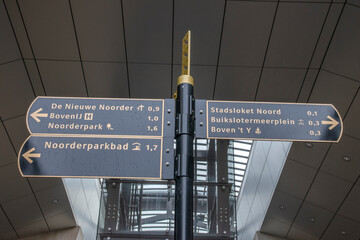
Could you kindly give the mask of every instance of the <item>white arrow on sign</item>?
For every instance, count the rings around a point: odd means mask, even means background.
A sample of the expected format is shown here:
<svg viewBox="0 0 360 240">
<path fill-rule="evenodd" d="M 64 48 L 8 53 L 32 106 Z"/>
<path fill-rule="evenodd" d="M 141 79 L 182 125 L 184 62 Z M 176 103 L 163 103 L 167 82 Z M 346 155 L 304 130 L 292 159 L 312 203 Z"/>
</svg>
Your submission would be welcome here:
<svg viewBox="0 0 360 240">
<path fill-rule="evenodd" d="M 329 116 L 326 117 L 331 121 L 321 121 L 322 124 L 325 125 L 323 124 L 328 124 L 332 126 L 329 126 L 329 130 L 331 130 L 339 124 L 340 123 L 331 117 Z"/>
<path fill-rule="evenodd" d="M 35 149 L 36 148 L 32 148 L 28 151 L 26 152 L 21 156 L 24 157 L 30 164 L 34 161 L 30 158 L 32 157 L 33 158 L 40 158 L 41 156 L 41 154 L 39 153 L 32 153 Z"/>
<path fill-rule="evenodd" d="M 46 113 L 39 113 L 44 109 L 40 108 L 31 114 L 29 115 L 32 117 L 38 122 L 40 122 L 40 119 L 37 117 L 48 117 L 48 114 Z"/>
</svg>

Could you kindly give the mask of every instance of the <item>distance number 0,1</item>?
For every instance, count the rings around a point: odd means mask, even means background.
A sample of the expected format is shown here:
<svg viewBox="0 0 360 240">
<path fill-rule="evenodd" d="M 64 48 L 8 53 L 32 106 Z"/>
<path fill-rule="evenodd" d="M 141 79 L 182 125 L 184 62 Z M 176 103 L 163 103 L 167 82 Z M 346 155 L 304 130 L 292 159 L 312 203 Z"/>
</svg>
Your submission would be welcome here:
<svg viewBox="0 0 360 240">
<path fill-rule="evenodd" d="M 310 116 L 317 116 L 317 111 L 307 111 L 307 115 Z"/>
</svg>

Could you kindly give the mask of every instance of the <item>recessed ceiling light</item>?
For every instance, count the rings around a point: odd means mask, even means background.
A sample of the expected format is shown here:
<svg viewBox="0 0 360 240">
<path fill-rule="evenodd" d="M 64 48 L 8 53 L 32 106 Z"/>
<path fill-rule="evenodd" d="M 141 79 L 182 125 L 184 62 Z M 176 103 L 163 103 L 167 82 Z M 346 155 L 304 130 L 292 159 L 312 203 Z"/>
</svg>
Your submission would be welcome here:
<svg viewBox="0 0 360 240">
<path fill-rule="evenodd" d="M 312 148 L 313 146 L 313 144 L 312 143 L 306 142 L 305 145 L 307 148 Z"/>
<path fill-rule="evenodd" d="M 351 161 L 351 158 L 347 156 L 344 156 L 341 158 L 345 161 Z"/>
<path fill-rule="evenodd" d="M 279 205 L 279 208 L 282 210 L 286 210 L 286 207 L 283 205 Z"/>
<path fill-rule="evenodd" d="M 339 232 L 343 235 L 347 235 L 347 232 L 343 230 L 342 230 Z"/>
<path fill-rule="evenodd" d="M 51 202 L 54 204 L 57 204 L 58 202 L 58 200 L 57 199 L 53 199 Z"/>
<path fill-rule="evenodd" d="M 312 217 L 308 219 L 310 220 L 309 221 L 314 223 L 315 221 L 316 223 L 316 219 Z"/>
</svg>

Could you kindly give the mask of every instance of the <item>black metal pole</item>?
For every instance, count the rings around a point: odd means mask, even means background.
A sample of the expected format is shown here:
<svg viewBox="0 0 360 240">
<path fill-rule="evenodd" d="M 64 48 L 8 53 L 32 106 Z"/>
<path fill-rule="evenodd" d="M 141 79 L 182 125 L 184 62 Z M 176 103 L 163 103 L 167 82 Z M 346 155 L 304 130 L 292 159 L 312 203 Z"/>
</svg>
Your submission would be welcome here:
<svg viewBox="0 0 360 240">
<path fill-rule="evenodd" d="M 175 240 L 193 240 L 193 192 L 194 170 L 193 142 L 194 138 L 194 111 L 193 80 L 190 75 L 183 75 L 179 77 L 177 89 L 176 110 L 176 162 L 175 179 L 176 183 L 175 190 Z"/>
</svg>

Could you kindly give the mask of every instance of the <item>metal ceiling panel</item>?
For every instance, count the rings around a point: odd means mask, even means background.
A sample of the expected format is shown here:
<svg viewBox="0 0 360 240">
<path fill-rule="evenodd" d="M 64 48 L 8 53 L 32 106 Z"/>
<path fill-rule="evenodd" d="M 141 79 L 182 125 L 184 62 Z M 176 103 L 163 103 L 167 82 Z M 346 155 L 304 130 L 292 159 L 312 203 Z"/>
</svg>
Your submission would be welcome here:
<svg viewBox="0 0 360 240">
<path fill-rule="evenodd" d="M 286 224 L 291 225 L 301 205 L 302 201 L 302 200 L 289 195 L 285 193 L 279 191 L 275 191 L 272 199 L 267 211 L 266 215 L 279 221 Z"/>
<path fill-rule="evenodd" d="M 360 4 L 358 0 L 348 0 L 347 3 L 350 4 L 360 7 Z"/>
<path fill-rule="evenodd" d="M 39 72 L 37 66 L 35 62 L 35 60 L 24 60 L 25 65 L 31 81 L 33 87 L 36 95 L 39 96 L 39 95 L 42 96 L 46 95 L 44 91 L 44 88 L 42 82 L 40 78 Z"/>
<path fill-rule="evenodd" d="M 172 1 L 164 0 L 155 0 L 151 1 L 145 0 L 123 0 L 123 6 L 125 31 L 127 58 L 128 62 L 135 63 L 162 63 L 169 64 L 171 63 L 172 39 Z"/>
<path fill-rule="evenodd" d="M 17 163 L 15 163 L 0 168 L 0 192 L 3 194 L 0 194 L 0 203 L 8 202 L 11 200 L 16 199 L 25 195 L 29 194 L 33 193 L 32 192 L 28 183 L 26 179 L 21 177 L 21 176 L 19 172 Z"/>
<path fill-rule="evenodd" d="M 4 211 L 9 218 L 15 229 L 43 220 L 44 220 L 43 216 L 36 200 L 33 194 L 28 194 L 28 195 L 20 197 L 11 201 L 8 201 L 2 204 Z"/>
<path fill-rule="evenodd" d="M 345 133 L 358 138 L 359 140 L 360 138 L 360 129 L 359 125 L 360 113 L 360 91 L 358 91 L 356 98 L 355 98 L 350 107 L 349 111 L 346 116 L 344 123 L 344 131 Z"/>
<path fill-rule="evenodd" d="M 329 4 L 297 3 L 287 3 L 281 2 L 279 5 L 276 18 L 273 29 L 265 62 L 265 66 L 272 67 L 282 67 L 307 68 L 310 62 L 311 57 L 315 47 Z"/>
<path fill-rule="evenodd" d="M 29 181 L 32 188 L 34 192 L 35 192 L 46 189 L 50 187 L 52 187 L 59 184 L 62 184 L 62 179 L 60 178 L 41 178 L 43 177 L 37 178 L 32 178 L 34 177 L 30 178 L 29 177 Z"/>
<path fill-rule="evenodd" d="M 193 76 L 194 80 L 194 92 L 196 99 L 213 99 L 213 94 L 215 78 L 216 67 L 214 66 L 206 66 L 192 65 L 191 68 L 191 76 Z M 177 87 L 177 79 L 181 74 L 181 66 L 179 65 L 174 65 L 173 68 L 173 90 L 172 92 L 174 93 Z"/>
<path fill-rule="evenodd" d="M 147 64 L 129 64 L 130 93 L 130 97 L 135 98 L 155 98 L 153 99 L 171 98 L 171 92 L 170 94 L 171 86 L 171 65 Z"/>
<path fill-rule="evenodd" d="M 174 38 L 173 61 L 177 64 L 181 64 L 182 55 L 182 39 L 188 30 L 191 30 L 191 63 L 201 65 L 216 65 L 218 58 L 220 39 L 223 18 L 225 1 L 211 0 L 200 0 L 196 1 L 188 0 L 175 0 L 174 25 Z"/>
<path fill-rule="evenodd" d="M 70 1 L 73 11 L 74 17 L 81 55 L 83 61 L 115 61 L 126 62 L 123 29 L 121 1 L 98 1 L 76 0 Z"/>
<path fill-rule="evenodd" d="M 333 213 L 328 211 L 324 209 L 311 204 L 305 201 L 301 207 L 290 231 L 288 235 L 288 239 L 299 239 L 293 231 L 293 228 L 297 229 L 313 236 L 318 239 L 325 230 L 327 226 L 330 222 L 332 217 L 333 217 Z"/>
<path fill-rule="evenodd" d="M 79 60 L 79 56 L 70 8 L 68 1 L 58 1 L 36 0 L 32 1 L 20 0 L 19 3 L 22 15 L 24 19 L 26 28 L 33 48 L 35 57 L 39 59 L 48 59 L 71 60 Z"/>
<path fill-rule="evenodd" d="M 17 232 L 21 238 L 34 235 L 37 234 L 45 233 L 49 232 L 49 229 L 45 221 L 46 220 L 41 220 L 33 223 L 22 226 L 16 227 L 15 228 Z"/>
<path fill-rule="evenodd" d="M 292 227 L 289 232 L 287 236 L 289 237 L 286 239 L 299 240 L 318 240 L 318 237 L 312 236 L 312 235 L 308 233 L 298 229 L 294 227 Z"/>
<path fill-rule="evenodd" d="M 324 234 L 321 239 L 322 240 L 342 240 L 359 239 L 360 237 L 360 224 L 343 217 L 338 215 L 336 215 L 334 219 L 332 221 Z"/>
<path fill-rule="evenodd" d="M 219 63 L 220 65 L 241 66 L 262 66 L 274 16 L 277 3 L 275 2 L 240 1 L 228 1 L 226 8 L 221 46 Z"/>
<path fill-rule="evenodd" d="M 356 82 L 340 76 L 324 71 L 320 71 L 320 72 L 310 97 L 309 102 L 314 103 L 324 103 L 333 104 L 337 109 L 340 113 L 341 116 L 345 116 L 345 114 L 349 107 L 355 95 L 360 83 Z M 341 89 L 341 91 L 338 90 Z"/>
<path fill-rule="evenodd" d="M 17 1 L 9 0 L 5 0 L 4 2 L 8 12 L 10 19 L 11 23 L 13 26 L 13 31 L 15 32 L 16 38 L 18 42 L 21 53 L 24 58 L 33 58 L 33 56 L 30 44 L 27 37 L 26 32 L 20 13 L 17 3 Z"/>
<path fill-rule="evenodd" d="M 314 53 L 313 58 L 312 56 L 310 67 L 314 68 L 318 68 L 320 67 L 326 52 L 333 33 L 340 14 L 343 4 L 331 4 L 330 10 L 327 17 L 320 36 L 319 41 L 316 47 L 316 51 Z"/>
<path fill-rule="evenodd" d="M 303 84 L 301 87 L 300 92 L 298 96 L 297 102 L 304 103 L 306 103 L 310 94 L 312 87 L 316 79 L 318 71 L 320 71 L 317 69 L 308 69 L 306 73 L 305 79 L 303 80 Z"/>
<path fill-rule="evenodd" d="M 0 124 L 0 151 L 1 155 L 0 162 L 0 167 L 12 163 L 16 162 L 16 155 L 13 149 L 10 141 L 2 124 Z"/>
<path fill-rule="evenodd" d="M 327 174 L 319 171 L 306 197 L 306 201 L 310 202 L 318 206 L 329 210 L 335 213 L 348 193 L 352 185 L 350 182 L 341 179 L 332 175 Z"/>
<path fill-rule="evenodd" d="M 80 62 L 64 61 L 49 61 L 37 60 L 38 64 L 43 81 L 44 85 L 47 95 L 52 96 L 67 96 L 80 97 L 87 96 L 83 75 L 81 66 Z"/>
<path fill-rule="evenodd" d="M 54 216 L 71 210 L 71 207 L 63 184 L 60 184 L 43 190 L 41 190 L 35 193 L 36 198 L 45 217 L 46 218 Z"/>
<path fill-rule="evenodd" d="M 277 190 L 288 194 L 303 200 L 316 174 L 316 169 L 310 167 L 298 162 L 294 161 L 290 159 L 287 159 L 277 185 Z"/>
<path fill-rule="evenodd" d="M 323 160 L 331 144 L 327 143 L 311 143 L 313 147 L 307 147 L 305 143 L 303 142 L 293 142 L 293 143 L 288 156 L 289 158 L 305 164 L 306 165 L 310 166 L 317 169 L 319 167 Z"/>
<path fill-rule="evenodd" d="M 359 162 L 360 156 L 360 140 L 344 135 L 343 135 L 340 142 L 336 144 L 332 144 L 332 145 L 326 157 L 324 162 L 321 167 L 321 170 L 347 180 L 351 182 L 355 182 L 359 176 L 360 170 L 360 160 Z M 346 157 L 350 158 L 349 161 Z"/>
<path fill-rule="evenodd" d="M 300 87 L 305 76 L 306 69 L 296 69 L 274 68 L 264 68 L 262 74 L 259 87 L 256 98 L 257 101 L 285 102 L 296 102 Z M 268 90 L 271 89 L 271 91 Z"/>
<path fill-rule="evenodd" d="M 340 21 L 337 28 L 326 56 L 323 66 L 324 69 L 346 76 L 351 78 L 360 80 L 360 69 L 357 64 L 360 62 L 360 48 L 357 47 L 360 40 L 360 30 L 358 26 L 354 22 L 360 22 L 360 8 L 349 5 L 346 5 Z"/>
<path fill-rule="evenodd" d="M 261 228 L 261 232 L 269 234 L 276 236 L 285 238 L 290 227 L 290 225 L 288 224 L 283 223 L 277 220 L 270 217 L 265 217 Z"/>
<path fill-rule="evenodd" d="M 224 100 L 253 101 L 255 98 L 256 90 L 260 75 L 261 68 L 235 67 L 219 67 L 216 81 L 216 85 L 214 99 Z"/>
<path fill-rule="evenodd" d="M 338 212 L 338 214 L 351 219 L 355 221 L 360 222 L 360 209 L 359 205 L 360 201 L 360 186 L 356 185 L 354 185 L 352 189 L 342 205 Z"/>
<path fill-rule="evenodd" d="M 16 239 L 17 237 L 17 236 L 13 228 L 7 218 L 2 209 L 0 209 L 0 234 L 1 238 L 6 239 Z"/>
<path fill-rule="evenodd" d="M 0 74 L 1 78 L 0 85 L 0 115 L 3 120 L 24 114 L 26 114 L 27 109 L 30 104 L 34 98 L 34 94 L 32 91 L 30 83 L 25 70 L 24 65 L 22 61 L 16 61 L 8 64 L 0 65 Z"/>
<path fill-rule="evenodd" d="M 0 5 L 0 42 L 1 42 L 0 47 L 0 64 L 20 59 L 21 57 L 12 28 L 3 2 L 1 2 Z"/>
<path fill-rule="evenodd" d="M 47 223 L 51 231 L 54 231 L 67 228 L 73 227 L 77 225 L 73 215 L 72 211 L 68 211 L 68 212 L 63 213 L 52 217 L 46 218 Z"/>
<path fill-rule="evenodd" d="M 10 140 L 14 146 L 15 150 L 18 153 L 22 145 L 29 135 L 29 133 L 26 126 L 26 119 L 25 115 L 20 117 L 15 118 L 5 121 L 4 122 L 5 127 L 10 137 Z"/>
<path fill-rule="evenodd" d="M 121 98 L 125 98 L 129 97 L 129 93 L 127 73 L 126 63 L 111 63 L 89 62 L 84 62 L 83 65 L 89 93 L 89 97 L 104 97 Z"/>
</svg>

